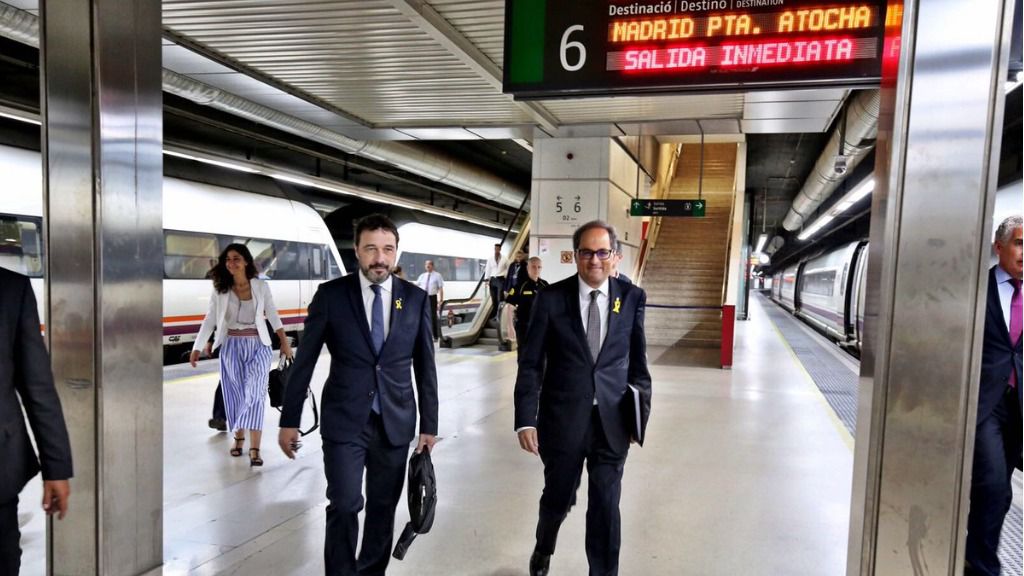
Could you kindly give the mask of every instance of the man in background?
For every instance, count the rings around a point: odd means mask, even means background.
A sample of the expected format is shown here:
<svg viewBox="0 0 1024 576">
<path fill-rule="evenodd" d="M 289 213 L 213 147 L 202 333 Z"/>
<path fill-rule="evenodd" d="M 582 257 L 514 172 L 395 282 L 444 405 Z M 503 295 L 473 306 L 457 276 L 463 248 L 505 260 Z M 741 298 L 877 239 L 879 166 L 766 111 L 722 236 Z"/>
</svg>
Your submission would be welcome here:
<svg viewBox="0 0 1024 576">
<path fill-rule="evenodd" d="M 425 263 L 425 272 L 418 277 L 417 281 L 417 285 L 422 289 L 427 292 L 433 317 L 432 325 L 433 340 L 438 341 L 440 334 L 440 327 L 438 313 L 438 309 L 439 301 L 443 301 L 444 280 L 440 274 L 435 271 L 434 262 L 428 259 Z"/>
<path fill-rule="evenodd" d="M 548 282 L 540 278 L 543 263 L 539 257 L 530 257 L 527 264 L 527 277 L 522 280 L 517 287 L 510 290 L 506 299 L 508 303 L 515 307 L 515 319 L 514 326 L 517 342 L 517 355 L 521 358 L 526 342 L 528 324 L 534 301 L 542 289 L 548 286 Z"/>
<path fill-rule="evenodd" d="M 528 255 L 525 250 L 521 250 L 516 253 L 513 261 L 508 267 L 503 287 L 503 293 L 507 299 L 507 295 L 524 279 L 527 265 L 527 259 Z"/>
<path fill-rule="evenodd" d="M 1022 432 L 1021 402 L 1022 346 L 1022 306 L 1021 283 L 1024 270 L 1021 216 L 1012 216 L 1001 223 L 996 232 L 994 246 L 999 262 L 989 272 L 987 301 L 979 389 L 966 553 L 967 575 L 997 576 L 1002 571 L 997 553 L 1003 523 L 1012 503 L 1012 476 L 1014 468 L 1021 466 Z"/>
<path fill-rule="evenodd" d="M 0 483 L 0 575 L 18 575 L 20 568 L 20 530 L 17 512 L 20 492 L 28 481 L 41 471 L 43 479 L 43 510 L 50 515 L 57 514 L 61 520 L 67 512 L 70 488 L 68 480 L 73 475 L 70 444 L 59 398 L 54 385 L 49 359 L 41 334 L 36 302 L 29 280 L 25 276 L 0 268 L 0 387 Z M 24 423 L 27 415 L 39 454 L 38 459 Z"/>
<path fill-rule="evenodd" d="M 484 273 L 484 277 L 488 283 L 489 291 L 492 304 L 492 317 L 497 321 L 499 304 L 501 301 L 504 282 L 508 267 L 508 261 L 502 257 L 501 250 L 501 242 L 494 244 L 494 252 L 493 257 L 487 260 Z"/>
</svg>

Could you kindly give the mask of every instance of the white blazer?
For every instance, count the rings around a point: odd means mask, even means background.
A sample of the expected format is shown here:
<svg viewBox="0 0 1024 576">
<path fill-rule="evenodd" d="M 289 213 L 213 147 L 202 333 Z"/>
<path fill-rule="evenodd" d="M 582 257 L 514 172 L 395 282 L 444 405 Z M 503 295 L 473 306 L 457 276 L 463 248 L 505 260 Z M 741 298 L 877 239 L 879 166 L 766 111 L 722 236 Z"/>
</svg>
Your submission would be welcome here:
<svg viewBox="0 0 1024 576">
<path fill-rule="evenodd" d="M 230 292 L 220 293 L 213 289 L 210 299 L 209 309 L 203 321 L 193 347 L 193 351 L 202 351 L 212 332 L 216 329 L 214 340 L 213 349 L 217 349 L 223 343 L 227 336 L 226 318 Z M 263 318 L 266 317 L 275 331 L 284 327 L 274 303 L 271 290 L 266 281 L 255 278 L 251 278 L 250 283 L 252 295 L 255 300 L 256 312 L 256 327 L 263 344 L 270 346 L 272 341 Z"/>
</svg>

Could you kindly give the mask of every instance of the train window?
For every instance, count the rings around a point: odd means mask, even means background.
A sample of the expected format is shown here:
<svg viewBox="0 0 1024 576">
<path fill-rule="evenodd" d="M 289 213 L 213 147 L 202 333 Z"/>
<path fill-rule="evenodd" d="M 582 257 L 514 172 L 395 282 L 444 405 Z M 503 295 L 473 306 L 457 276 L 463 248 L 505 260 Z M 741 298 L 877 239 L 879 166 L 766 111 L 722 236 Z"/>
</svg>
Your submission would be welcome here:
<svg viewBox="0 0 1024 576">
<path fill-rule="evenodd" d="M 324 279 L 324 257 L 323 248 L 316 246 L 310 246 L 310 251 L 311 279 L 318 280 Z"/>
<path fill-rule="evenodd" d="M 0 266 L 33 278 L 41 278 L 43 274 L 43 249 L 40 228 L 41 220 L 22 218 L 0 214 Z"/>
<path fill-rule="evenodd" d="M 802 282 L 802 292 L 824 296 L 833 296 L 836 273 L 833 269 L 832 271 L 827 271 L 806 273 Z"/>
<path fill-rule="evenodd" d="M 475 282 L 479 280 L 485 263 L 480 259 L 451 256 L 440 256 L 408 252 L 403 252 L 399 260 L 399 264 L 404 270 L 406 277 L 414 281 L 425 271 L 425 261 L 430 260 L 434 261 L 435 270 L 447 281 L 458 281 Z"/>
<path fill-rule="evenodd" d="M 327 262 L 327 279 L 332 279 L 340 277 L 342 273 L 337 261 L 335 260 L 332 252 L 328 246 L 324 245 L 323 247 Z"/>
<path fill-rule="evenodd" d="M 215 265 L 220 251 L 217 237 L 211 234 L 204 234 L 188 232 L 165 231 L 165 239 L 164 276 L 168 279 L 204 279 L 209 270 Z"/>
</svg>

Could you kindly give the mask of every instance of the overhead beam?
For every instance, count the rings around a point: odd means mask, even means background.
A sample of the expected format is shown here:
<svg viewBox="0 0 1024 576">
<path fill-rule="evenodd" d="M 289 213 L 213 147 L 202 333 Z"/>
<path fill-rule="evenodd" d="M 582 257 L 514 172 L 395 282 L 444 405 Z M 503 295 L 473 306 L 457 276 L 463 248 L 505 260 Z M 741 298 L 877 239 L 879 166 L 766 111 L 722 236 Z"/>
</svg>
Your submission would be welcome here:
<svg viewBox="0 0 1024 576">
<path fill-rule="evenodd" d="M 484 80 L 501 92 L 503 88 L 503 77 L 502 70 L 474 44 L 424 0 L 390 0 L 390 4 L 417 25 L 433 39 L 441 44 L 462 62 L 471 68 Z M 542 105 L 535 102 L 516 101 L 508 97 L 513 103 L 525 112 L 544 129 L 550 131 L 558 130 L 559 121 Z"/>
</svg>

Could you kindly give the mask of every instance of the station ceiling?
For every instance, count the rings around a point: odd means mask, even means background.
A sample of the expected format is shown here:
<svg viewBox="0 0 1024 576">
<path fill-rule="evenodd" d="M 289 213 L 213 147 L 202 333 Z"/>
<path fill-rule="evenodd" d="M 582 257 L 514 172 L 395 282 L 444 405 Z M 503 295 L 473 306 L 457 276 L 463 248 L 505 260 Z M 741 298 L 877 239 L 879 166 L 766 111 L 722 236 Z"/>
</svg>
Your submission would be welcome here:
<svg viewBox="0 0 1024 576">
<path fill-rule="evenodd" d="M 761 212 L 755 211 L 752 229 L 780 222 L 806 176 L 850 91 L 843 89 L 798 90 L 529 101 L 517 101 L 502 91 L 505 0 L 163 0 L 163 67 L 169 70 L 360 141 L 405 140 L 458 157 L 505 179 L 529 187 L 531 141 L 547 136 L 656 136 L 732 135 L 748 142 L 747 191 L 763 195 Z M 38 14 L 38 0 L 0 0 L 16 7 Z"/>
</svg>

